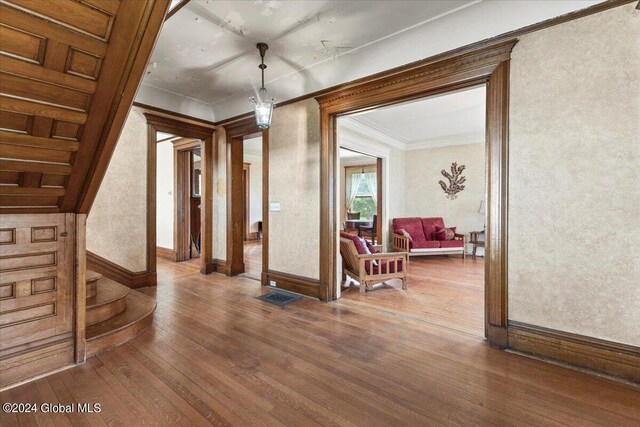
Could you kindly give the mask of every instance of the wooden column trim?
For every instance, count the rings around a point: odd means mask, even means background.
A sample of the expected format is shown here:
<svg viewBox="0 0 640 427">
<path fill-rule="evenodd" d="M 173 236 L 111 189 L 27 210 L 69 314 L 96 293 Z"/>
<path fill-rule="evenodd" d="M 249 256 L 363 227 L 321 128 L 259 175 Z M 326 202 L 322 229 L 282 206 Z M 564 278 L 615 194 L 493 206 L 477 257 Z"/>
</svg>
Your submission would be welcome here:
<svg viewBox="0 0 640 427">
<path fill-rule="evenodd" d="M 508 167 L 509 73 L 509 61 L 504 61 L 499 64 L 491 74 L 487 86 L 487 93 L 486 109 L 487 113 L 486 136 L 487 205 L 486 216 L 485 279 L 485 299 L 486 306 L 485 315 L 486 335 L 491 343 L 500 347 L 507 347 L 508 298 L 507 279 L 507 265 Z"/>
<path fill-rule="evenodd" d="M 382 228 L 383 220 L 383 184 L 382 165 L 383 161 L 382 158 L 377 158 L 376 161 L 377 197 L 377 215 L 376 240 L 376 245 L 385 244 L 382 240 L 383 238 L 382 234 L 383 226 Z"/>
<path fill-rule="evenodd" d="M 74 342 L 75 346 L 74 353 L 74 357 L 75 363 L 81 363 L 85 361 L 86 357 L 86 254 L 86 214 L 77 214 L 75 220 L 75 282 L 75 303 Z"/>
<path fill-rule="evenodd" d="M 156 127 L 152 124 L 148 123 L 147 128 L 147 218 L 147 244 L 146 249 L 147 273 L 156 273 L 157 269 L 157 262 L 156 249 L 157 245 L 156 226 L 156 188 L 157 166 L 157 158 Z"/>
<path fill-rule="evenodd" d="M 262 203 L 262 265 L 261 284 L 265 287 L 268 283 L 268 278 L 265 272 L 269 271 L 269 186 L 269 131 L 267 128 L 262 134 Z"/>
<path fill-rule="evenodd" d="M 227 160 L 226 164 L 227 174 L 227 262 L 230 267 L 230 275 L 236 275 L 244 273 L 244 233 L 243 226 L 244 220 L 243 216 L 244 196 L 244 189 L 242 184 L 243 162 L 243 137 L 234 137 L 227 134 Z"/>
</svg>

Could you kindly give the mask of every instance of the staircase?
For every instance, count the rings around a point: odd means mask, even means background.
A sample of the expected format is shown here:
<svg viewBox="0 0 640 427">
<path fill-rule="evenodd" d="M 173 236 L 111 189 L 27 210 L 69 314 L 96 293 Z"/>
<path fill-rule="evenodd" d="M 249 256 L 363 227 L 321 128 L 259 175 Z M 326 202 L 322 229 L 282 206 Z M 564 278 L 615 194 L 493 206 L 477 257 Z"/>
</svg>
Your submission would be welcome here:
<svg viewBox="0 0 640 427">
<path fill-rule="evenodd" d="M 156 303 L 154 298 L 131 289 L 90 270 L 86 272 L 86 357 L 90 357 L 122 344 L 133 338 L 151 324 Z"/>
</svg>

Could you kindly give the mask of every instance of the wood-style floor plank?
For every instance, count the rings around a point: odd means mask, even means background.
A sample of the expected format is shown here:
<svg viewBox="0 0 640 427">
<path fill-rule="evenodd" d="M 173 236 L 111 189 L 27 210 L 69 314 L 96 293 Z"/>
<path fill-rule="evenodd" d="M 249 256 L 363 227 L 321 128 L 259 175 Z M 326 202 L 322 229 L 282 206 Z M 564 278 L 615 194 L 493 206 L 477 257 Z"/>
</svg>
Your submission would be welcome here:
<svg viewBox="0 0 640 427">
<path fill-rule="evenodd" d="M 1 425 L 164 425 L 169 426 L 216 425 L 313 426 L 488 425 L 580 425 L 640 425 L 640 389 L 634 386 L 490 348 L 477 331 L 474 309 L 482 259 L 463 261 L 452 257 L 410 262 L 415 285 L 405 293 L 394 285 L 362 295 L 348 290 L 340 301 L 326 304 L 306 298 L 282 309 L 256 299 L 264 291 L 253 278 L 198 274 L 198 262 L 174 263 L 158 260 L 158 286 L 141 291 L 158 299 L 153 325 L 129 343 L 89 359 L 86 364 L 1 393 L 0 401 L 78 402 L 100 402 L 103 409 L 100 414 L 73 414 L 57 416 L 0 414 Z M 459 283 L 451 279 L 451 271 L 461 269 Z M 461 302 L 458 307 L 447 309 L 448 298 Z M 420 285 L 420 275 L 432 277 Z"/>
</svg>

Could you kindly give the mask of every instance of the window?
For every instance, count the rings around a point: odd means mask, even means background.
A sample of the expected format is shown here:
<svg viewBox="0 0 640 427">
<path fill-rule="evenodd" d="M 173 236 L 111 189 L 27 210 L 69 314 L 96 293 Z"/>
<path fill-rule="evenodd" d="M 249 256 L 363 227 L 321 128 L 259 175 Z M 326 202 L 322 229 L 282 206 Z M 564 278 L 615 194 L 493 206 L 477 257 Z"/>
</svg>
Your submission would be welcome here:
<svg viewBox="0 0 640 427">
<path fill-rule="evenodd" d="M 347 207 L 350 212 L 360 212 L 360 219 L 367 220 L 372 220 L 377 211 L 376 194 L 376 183 L 377 177 L 376 172 L 363 172 L 358 171 L 347 175 L 347 191 L 346 198 L 351 201 Z"/>
</svg>

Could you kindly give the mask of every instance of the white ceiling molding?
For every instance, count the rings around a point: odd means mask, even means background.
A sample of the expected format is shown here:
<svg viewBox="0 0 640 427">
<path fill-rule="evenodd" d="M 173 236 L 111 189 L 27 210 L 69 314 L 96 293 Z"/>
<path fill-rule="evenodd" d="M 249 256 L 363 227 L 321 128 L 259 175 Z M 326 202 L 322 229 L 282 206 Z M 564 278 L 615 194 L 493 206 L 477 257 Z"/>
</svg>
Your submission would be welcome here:
<svg viewBox="0 0 640 427">
<path fill-rule="evenodd" d="M 341 127 L 340 120 L 338 123 L 338 143 L 339 147 L 346 148 L 350 150 L 376 157 L 388 157 L 390 153 L 391 147 L 383 143 L 370 139 L 348 129 Z"/>
<path fill-rule="evenodd" d="M 477 132 L 473 132 L 454 135 L 450 135 L 409 142 L 406 147 L 407 151 L 436 148 L 441 147 L 457 145 L 463 145 L 481 143 L 485 142 L 485 131 L 479 131 Z"/>
<path fill-rule="evenodd" d="M 345 129 L 357 135 L 364 140 L 372 140 L 379 143 L 384 144 L 396 149 L 405 150 L 406 148 L 407 142 L 389 131 L 377 127 L 368 120 L 362 117 L 354 116 L 340 117 L 339 124 L 341 130 Z"/>
</svg>

